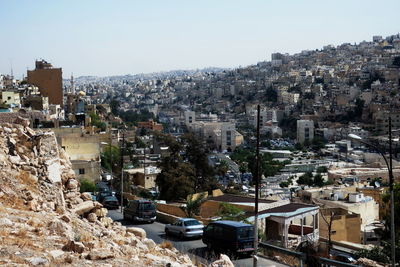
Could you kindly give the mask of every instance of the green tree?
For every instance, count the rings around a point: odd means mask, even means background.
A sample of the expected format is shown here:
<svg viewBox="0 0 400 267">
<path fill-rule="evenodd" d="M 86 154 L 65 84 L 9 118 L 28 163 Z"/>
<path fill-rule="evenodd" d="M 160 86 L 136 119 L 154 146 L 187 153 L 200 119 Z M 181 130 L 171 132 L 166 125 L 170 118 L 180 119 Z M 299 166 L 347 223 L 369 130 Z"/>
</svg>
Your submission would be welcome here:
<svg viewBox="0 0 400 267">
<path fill-rule="evenodd" d="M 204 192 L 200 194 L 195 198 L 193 198 L 192 195 L 188 196 L 187 199 L 186 205 L 184 208 L 185 213 L 188 218 L 192 218 L 196 215 L 199 215 L 201 206 L 205 201 L 206 199 L 206 195 Z"/>
<path fill-rule="evenodd" d="M 88 179 L 84 178 L 80 179 L 80 191 L 81 193 L 86 192 L 93 192 L 97 191 L 97 190 L 96 186 L 94 182 Z"/>
<path fill-rule="evenodd" d="M 228 203 L 221 203 L 218 211 L 217 215 L 221 217 L 222 221 L 223 220 L 244 221 L 246 218 L 245 212 L 241 209 L 236 206 L 233 205 Z"/>
<path fill-rule="evenodd" d="M 319 166 L 318 168 L 317 166 L 316 172 L 319 173 L 326 173 L 328 170 L 326 166 Z"/>
<path fill-rule="evenodd" d="M 111 148 L 108 144 L 104 149 L 103 153 L 101 155 L 101 163 L 102 167 L 110 171 L 111 169 L 111 162 L 112 164 L 112 171 L 115 173 L 120 172 L 120 158 L 121 156 L 119 147 L 115 146 L 111 146 Z"/>
<path fill-rule="evenodd" d="M 216 171 L 219 175 L 223 176 L 228 172 L 229 168 L 227 161 L 223 160 L 222 160 L 218 166 Z"/>
<path fill-rule="evenodd" d="M 169 201 L 174 200 L 179 200 L 186 199 L 188 195 L 193 194 L 194 192 L 195 179 L 196 179 L 194 170 L 190 164 L 182 162 L 178 162 L 173 166 L 166 168 L 162 169 L 161 173 L 156 177 L 156 182 L 160 189 L 160 199 Z"/>
<path fill-rule="evenodd" d="M 312 186 L 313 184 L 313 176 L 311 172 L 306 172 L 305 174 L 301 175 L 297 181 L 297 183 L 301 185 L 305 185 Z"/>
<path fill-rule="evenodd" d="M 324 181 L 321 174 L 319 173 L 318 173 L 314 176 L 313 185 L 320 187 L 322 187 L 324 185 Z"/>
<path fill-rule="evenodd" d="M 185 144 L 185 156 L 189 163 L 191 163 L 194 169 L 196 178 L 195 183 L 195 192 L 209 191 L 218 188 L 217 183 L 214 177 L 214 171 L 208 163 L 207 153 L 206 152 L 203 144 L 200 139 L 190 133 L 186 134 L 182 138 Z"/>
<path fill-rule="evenodd" d="M 116 98 L 113 98 L 110 103 L 110 108 L 113 115 L 117 116 L 119 115 L 119 111 L 120 103 Z"/>
</svg>

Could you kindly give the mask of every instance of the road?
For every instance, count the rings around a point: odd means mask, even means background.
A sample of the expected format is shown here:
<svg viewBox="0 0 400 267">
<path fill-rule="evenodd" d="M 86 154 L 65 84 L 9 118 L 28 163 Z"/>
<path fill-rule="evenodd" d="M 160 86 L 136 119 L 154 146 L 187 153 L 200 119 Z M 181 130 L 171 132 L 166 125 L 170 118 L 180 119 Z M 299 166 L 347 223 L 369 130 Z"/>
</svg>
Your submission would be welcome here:
<svg viewBox="0 0 400 267">
<path fill-rule="evenodd" d="M 209 263 L 216 259 L 216 255 L 208 250 L 201 240 L 202 239 L 190 239 L 182 240 L 176 237 L 170 236 L 166 236 L 164 230 L 166 225 L 159 222 L 155 222 L 152 224 L 132 224 L 132 222 L 128 222 L 123 220 L 120 210 L 109 210 L 109 217 L 116 221 L 120 221 L 124 226 L 129 227 L 138 227 L 143 228 L 146 232 L 148 238 L 153 239 L 157 243 L 161 243 L 164 241 L 168 241 L 172 243 L 176 249 L 184 253 L 190 254 L 195 257 L 203 263 L 207 262 Z M 241 258 L 233 261 L 234 265 L 240 267 L 253 267 L 253 258 Z M 287 266 L 264 258 L 259 258 L 258 265 L 260 267 L 272 266 L 281 267 L 285 267 Z"/>
</svg>

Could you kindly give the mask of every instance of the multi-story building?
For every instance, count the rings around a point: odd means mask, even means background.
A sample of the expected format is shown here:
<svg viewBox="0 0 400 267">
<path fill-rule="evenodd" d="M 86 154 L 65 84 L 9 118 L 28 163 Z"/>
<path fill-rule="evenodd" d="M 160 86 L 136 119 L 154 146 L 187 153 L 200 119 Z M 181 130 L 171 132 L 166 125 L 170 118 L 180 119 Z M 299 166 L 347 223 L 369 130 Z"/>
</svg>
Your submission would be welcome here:
<svg viewBox="0 0 400 267">
<path fill-rule="evenodd" d="M 297 123 L 297 142 L 299 143 L 303 143 L 306 141 L 311 141 L 314 137 L 314 122 L 311 120 L 298 120 Z"/>
<path fill-rule="evenodd" d="M 40 92 L 42 96 L 48 97 L 49 101 L 49 104 L 57 104 L 63 106 L 63 99 L 62 76 L 62 68 L 55 68 L 49 63 L 43 60 L 35 61 L 35 70 L 27 71 L 27 82 L 34 85 L 39 87 Z"/>
</svg>

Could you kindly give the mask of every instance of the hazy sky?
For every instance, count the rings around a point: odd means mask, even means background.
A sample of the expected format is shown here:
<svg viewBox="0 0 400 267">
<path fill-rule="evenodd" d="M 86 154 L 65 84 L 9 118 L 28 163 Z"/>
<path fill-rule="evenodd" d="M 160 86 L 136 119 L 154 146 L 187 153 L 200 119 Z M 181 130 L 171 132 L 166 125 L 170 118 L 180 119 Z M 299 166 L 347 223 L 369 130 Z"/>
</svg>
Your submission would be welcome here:
<svg viewBox="0 0 400 267">
<path fill-rule="evenodd" d="M 358 42 L 372 39 L 372 35 L 381 35 L 385 36 L 400 33 L 400 0 L 338 0 L 332 1 L 314 0 L 248 0 L 244 1 L 226 0 L 143 0 L 139 1 L 67 0 L 0 0 L 0 73 L 9 74 L 12 63 L 15 77 L 19 78 L 26 74 L 26 69 L 34 69 L 34 60 L 42 58 L 50 62 L 56 67 L 63 67 L 63 78 L 68 78 L 73 71 L 74 76 L 87 75 L 96 75 L 100 76 L 144 73 L 177 69 L 193 69 L 211 66 L 218 67 L 234 67 L 250 65 L 263 60 L 270 60 L 270 53 L 281 52 L 295 53 L 305 49 L 316 49 L 328 44 L 338 45 L 344 42 Z"/>
</svg>

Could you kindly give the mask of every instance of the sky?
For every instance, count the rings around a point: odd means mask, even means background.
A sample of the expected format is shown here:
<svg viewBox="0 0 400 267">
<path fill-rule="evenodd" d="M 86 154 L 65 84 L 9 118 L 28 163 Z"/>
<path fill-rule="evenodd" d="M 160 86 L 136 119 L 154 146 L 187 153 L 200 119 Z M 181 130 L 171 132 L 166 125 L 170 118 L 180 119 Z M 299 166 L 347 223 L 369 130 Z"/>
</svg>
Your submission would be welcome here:
<svg viewBox="0 0 400 267">
<path fill-rule="evenodd" d="M 34 69 L 34 60 L 44 59 L 57 67 L 63 67 L 63 77 L 89 75 L 102 76 L 146 73 L 182 69 L 194 69 L 208 67 L 236 68 L 271 59 L 271 53 L 278 52 L 293 54 L 308 49 L 319 49 L 328 44 L 338 45 L 345 42 L 358 43 L 364 40 L 372 40 L 373 35 L 387 36 L 400 33 L 400 0 L 339 0 L 331 1 L 309 0 L 131 0 L 0 0 L 0 74 L 10 74 L 12 65 L 14 76 L 19 79 L 26 74 L 26 69 Z"/>
</svg>

